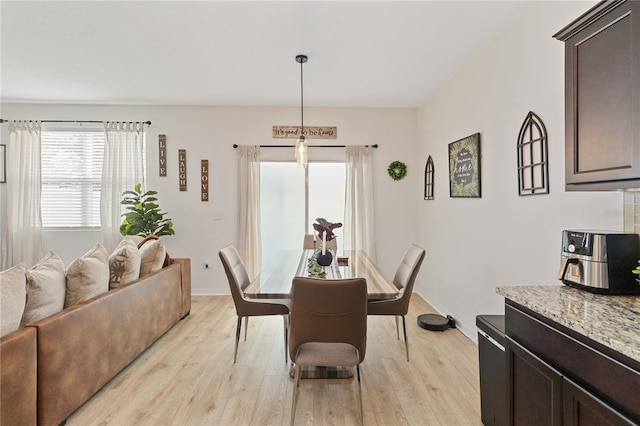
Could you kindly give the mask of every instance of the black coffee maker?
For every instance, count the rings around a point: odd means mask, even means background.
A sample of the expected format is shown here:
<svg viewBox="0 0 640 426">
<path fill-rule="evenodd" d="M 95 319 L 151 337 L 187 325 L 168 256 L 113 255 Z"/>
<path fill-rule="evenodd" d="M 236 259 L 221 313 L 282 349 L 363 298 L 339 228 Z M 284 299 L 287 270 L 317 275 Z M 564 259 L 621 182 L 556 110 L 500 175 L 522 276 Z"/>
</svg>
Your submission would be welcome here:
<svg viewBox="0 0 640 426">
<path fill-rule="evenodd" d="M 637 267 L 640 256 L 640 239 L 638 234 L 609 231 L 569 230 L 564 230 L 562 237 L 561 265 L 558 277 L 564 284 L 599 294 L 640 294 L 640 284 L 635 279 L 639 277 L 631 272 Z"/>
</svg>

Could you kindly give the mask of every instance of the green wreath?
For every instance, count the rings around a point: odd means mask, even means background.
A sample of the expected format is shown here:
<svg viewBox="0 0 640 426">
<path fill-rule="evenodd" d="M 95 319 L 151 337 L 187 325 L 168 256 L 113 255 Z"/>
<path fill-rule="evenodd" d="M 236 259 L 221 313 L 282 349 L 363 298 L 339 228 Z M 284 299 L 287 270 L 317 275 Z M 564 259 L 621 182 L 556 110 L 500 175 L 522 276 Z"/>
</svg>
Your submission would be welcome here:
<svg viewBox="0 0 640 426">
<path fill-rule="evenodd" d="M 407 172 L 407 165 L 400 161 L 393 161 L 389 166 L 387 170 L 390 177 L 395 181 L 401 180 L 406 176 Z"/>
</svg>

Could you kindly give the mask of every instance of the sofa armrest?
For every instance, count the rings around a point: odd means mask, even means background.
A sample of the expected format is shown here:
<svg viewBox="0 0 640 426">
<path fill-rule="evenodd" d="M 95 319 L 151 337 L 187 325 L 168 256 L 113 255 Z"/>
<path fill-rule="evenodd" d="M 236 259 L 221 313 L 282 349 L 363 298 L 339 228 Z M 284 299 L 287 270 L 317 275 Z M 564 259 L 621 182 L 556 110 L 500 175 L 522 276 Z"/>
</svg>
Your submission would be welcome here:
<svg viewBox="0 0 640 426">
<path fill-rule="evenodd" d="M 36 425 L 37 403 L 36 399 L 37 391 L 37 370 L 36 329 L 32 327 L 26 327 L 1 337 L 0 344 L 0 424 L 7 425 Z"/>
<path fill-rule="evenodd" d="M 180 264 L 181 269 L 182 285 L 182 300 L 183 304 L 182 313 L 182 318 L 183 318 L 189 315 L 191 307 L 191 263 L 190 258 L 173 258 L 174 262 Z"/>
</svg>

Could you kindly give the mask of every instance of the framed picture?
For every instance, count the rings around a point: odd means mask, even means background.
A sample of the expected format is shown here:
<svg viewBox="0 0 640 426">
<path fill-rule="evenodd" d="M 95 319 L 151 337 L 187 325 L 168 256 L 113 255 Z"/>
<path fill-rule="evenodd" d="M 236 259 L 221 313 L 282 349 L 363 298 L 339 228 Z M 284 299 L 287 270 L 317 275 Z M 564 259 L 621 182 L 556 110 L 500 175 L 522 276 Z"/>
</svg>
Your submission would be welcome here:
<svg viewBox="0 0 640 426">
<path fill-rule="evenodd" d="M 449 159 L 449 167 L 450 197 L 481 198 L 481 192 L 480 153 L 480 132 L 451 143 L 448 145 Z"/>
<path fill-rule="evenodd" d="M 0 183 L 6 183 L 6 145 L 2 144 L 1 146 L 0 144 Z"/>
</svg>

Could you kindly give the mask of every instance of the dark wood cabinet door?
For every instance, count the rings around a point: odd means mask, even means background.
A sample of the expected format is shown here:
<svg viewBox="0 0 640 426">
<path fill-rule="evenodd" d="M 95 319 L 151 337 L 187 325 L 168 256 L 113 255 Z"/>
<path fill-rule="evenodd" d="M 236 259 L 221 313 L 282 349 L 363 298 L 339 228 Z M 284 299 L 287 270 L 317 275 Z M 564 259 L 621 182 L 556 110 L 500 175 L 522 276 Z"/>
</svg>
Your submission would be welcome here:
<svg viewBox="0 0 640 426">
<path fill-rule="evenodd" d="M 545 362 L 511 339 L 507 337 L 506 350 L 508 369 L 508 408 L 509 424 L 518 426 L 523 425 L 536 425 L 560 426 L 562 422 L 562 375 Z"/>
<path fill-rule="evenodd" d="M 629 425 L 633 425 L 634 423 L 584 389 L 565 377 L 563 380 L 563 402 L 564 424 L 574 426 L 584 426 Z"/>
<path fill-rule="evenodd" d="M 593 12 L 592 21 L 583 19 L 574 33 L 567 32 L 565 42 L 565 154 L 566 190 L 620 189 L 640 187 L 640 42 L 640 2 L 632 1 L 620 2 L 614 1 L 600 4 L 593 9 L 600 8 L 600 15 Z"/>
</svg>

